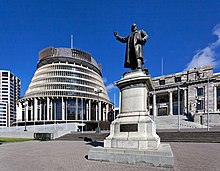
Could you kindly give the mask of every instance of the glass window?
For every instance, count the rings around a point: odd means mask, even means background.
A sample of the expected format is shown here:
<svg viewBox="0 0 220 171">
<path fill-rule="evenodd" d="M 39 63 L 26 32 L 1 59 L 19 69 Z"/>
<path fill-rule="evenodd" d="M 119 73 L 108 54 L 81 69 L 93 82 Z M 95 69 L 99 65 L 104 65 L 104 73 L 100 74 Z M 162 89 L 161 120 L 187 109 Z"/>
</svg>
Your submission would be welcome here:
<svg viewBox="0 0 220 171">
<path fill-rule="evenodd" d="M 181 77 L 175 77 L 175 82 L 181 82 Z"/>
<path fill-rule="evenodd" d="M 220 87 L 217 87 L 217 109 L 220 109 Z"/>
<path fill-rule="evenodd" d="M 8 77 L 8 72 L 2 72 L 2 76 Z"/>
<path fill-rule="evenodd" d="M 160 80 L 159 83 L 161 85 L 165 85 L 165 80 Z"/>
<path fill-rule="evenodd" d="M 203 88 L 197 88 L 197 96 L 203 96 L 204 94 Z"/>
<path fill-rule="evenodd" d="M 196 105 L 197 110 L 203 110 L 204 106 L 204 101 L 202 100 L 198 100 L 197 103 L 197 107 Z"/>
</svg>

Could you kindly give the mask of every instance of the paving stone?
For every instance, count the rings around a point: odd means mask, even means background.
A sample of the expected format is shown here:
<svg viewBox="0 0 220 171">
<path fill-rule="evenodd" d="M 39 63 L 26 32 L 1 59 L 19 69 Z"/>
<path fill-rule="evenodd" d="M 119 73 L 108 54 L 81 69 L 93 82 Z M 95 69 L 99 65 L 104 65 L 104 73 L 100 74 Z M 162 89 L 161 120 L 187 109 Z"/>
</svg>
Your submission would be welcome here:
<svg viewBox="0 0 220 171">
<path fill-rule="evenodd" d="M 146 166 L 124 164 L 105 162 L 90 161 L 85 158 L 89 150 L 92 146 L 89 143 L 81 141 L 48 141 L 44 142 L 34 141 L 25 142 L 2 144 L 0 147 L 0 170 L 3 171 L 70 171 L 113 171 L 111 170 L 120 171 L 189 171 L 220 171 L 220 143 L 180 143 L 174 142 L 170 143 L 174 156 L 174 169 L 166 168 L 161 168 Z"/>
</svg>

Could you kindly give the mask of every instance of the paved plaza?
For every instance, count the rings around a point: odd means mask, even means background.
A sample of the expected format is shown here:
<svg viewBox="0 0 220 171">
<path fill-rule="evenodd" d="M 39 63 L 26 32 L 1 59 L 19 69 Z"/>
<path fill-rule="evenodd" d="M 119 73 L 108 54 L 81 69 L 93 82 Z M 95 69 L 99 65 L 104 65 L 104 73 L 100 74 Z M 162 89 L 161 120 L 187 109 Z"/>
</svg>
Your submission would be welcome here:
<svg viewBox="0 0 220 171">
<path fill-rule="evenodd" d="M 166 168 L 157 168 L 149 166 L 137 165 L 130 165 L 126 164 L 92 161 L 87 160 L 86 156 L 89 150 L 92 146 L 90 143 L 79 141 L 31 141 L 27 142 L 11 143 L 0 145 L 0 170 L 3 171 L 147 171 L 193 171 L 220 171 L 220 144 L 216 143 L 170 143 L 174 154 L 174 163 L 175 161 L 174 169 Z"/>
</svg>

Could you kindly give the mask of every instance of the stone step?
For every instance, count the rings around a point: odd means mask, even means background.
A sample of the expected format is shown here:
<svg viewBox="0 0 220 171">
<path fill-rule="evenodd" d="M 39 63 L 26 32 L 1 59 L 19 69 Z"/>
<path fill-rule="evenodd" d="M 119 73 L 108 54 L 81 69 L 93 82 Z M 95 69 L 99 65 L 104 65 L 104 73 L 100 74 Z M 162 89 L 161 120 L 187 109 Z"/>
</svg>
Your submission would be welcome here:
<svg viewBox="0 0 220 171">
<path fill-rule="evenodd" d="M 158 132 L 159 137 L 160 135 L 161 141 L 162 142 L 195 142 L 205 142 L 203 143 L 212 142 L 220 142 L 220 132 Z"/>
<path fill-rule="evenodd" d="M 220 143 L 220 131 L 215 131 L 217 132 L 160 132 L 156 133 L 160 136 L 161 139 L 161 142 L 195 142 L 214 143 Z M 108 133 L 70 133 L 56 139 L 57 140 L 80 141 L 102 141 L 110 134 Z"/>
</svg>

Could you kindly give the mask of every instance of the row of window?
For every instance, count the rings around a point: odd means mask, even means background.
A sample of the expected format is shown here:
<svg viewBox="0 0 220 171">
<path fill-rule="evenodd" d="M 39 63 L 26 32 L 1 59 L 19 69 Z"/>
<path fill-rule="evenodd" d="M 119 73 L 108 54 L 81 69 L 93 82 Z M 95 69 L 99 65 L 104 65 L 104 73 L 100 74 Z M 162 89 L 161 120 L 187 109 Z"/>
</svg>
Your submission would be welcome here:
<svg viewBox="0 0 220 171">
<path fill-rule="evenodd" d="M 8 101 L 8 98 L 1 98 L 0 96 L 0 100 L 4 100 Z"/>
<path fill-rule="evenodd" d="M 55 72 L 53 71 L 60 70 L 65 70 L 69 71 L 68 70 L 74 71 L 78 71 L 84 73 L 90 74 L 91 76 L 92 72 L 92 71 L 88 69 L 79 68 L 74 66 L 62 65 L 51 65 L 53 66 L 48 66 L 44 68 L 40 69 L 39 69 L 38 73 L 35 74 L 35 76 L 41 75 L 43 71 L 43 73 L 44 73 L 49 70 Z M 93 76 L 95 73 L 94 71 Z M 67 71 L 65 71 L 63 71 L 65 72 Z M 98 75 L 97 73 L 96 75 Z"/>
<path fill-rule="evenodd" d="M 181 82 L 181 77 L 175 77 L 174 79 L 175 83 Z M 165 85 L 165 80 L 159 80 L 159 85 Z"/>
<path fill-rule="evenodd" d="M 36 84 L 37 85 L 49 83 L 73 83 L 77 84 L 86 85 L 93 87 L 97 86 L 98 85 L 89 80 L 74 79 L 68 78 L 58 77 L 54 77 L 52 78 L 47 78 L 43 80 L 39 81 L 36 81 L 35 79 L 35 81 L 32 85 Z"/>
<path fill-rule="evenodd" d="M 57 84 L 53 84 L 55 85 L 46 85 L 38 86 L 35 88 L 31 88 L 31 91 L 35 91 L 50 90 L 62 89 L 65 90 L 76 90 L 88 92 L 94 92 L 94 90 L 95 89 L 86 87 L 73 85 Z"/>
<path fill-rule="evenodd" d="M 45 67 L 44 66 L 43 71 L 44 69 L 49 70 L 66 70 L 79 71 L 84 73 L 88 73 L 91 74 L 91 70 L 80 68 L 79 68 L 75 66 L 63 65 L 50 65 Z M 42 70 L 39 70 L 39 74 L 41 71 Z M 38 75 L 37 73 L 36 75 Z"/>
<path fill-rule="evenodd" d="M 95 81 L 97 81 L 99 80 L 95 78 L 88 75 L 87 75 L 80 73 L 76 73 L 64 71 L 55 71 L 53 72 L 49 72 L 41 74 L 39 77 L 43 78 L 43 77 L 56 76 L 67 76 L 79 78 L 82 78 Z M 38 78 L 38 77 L 34 77 L 37 78 Z"/>
<path fill-rule="evenodd" d="M 40 91 L 42 92 L 35 92 L 27 93 L 26 97 L 27 96 L 35 96 L 39 97 L 46 96 L 73 96 L 82 97 L 94 99 L 97 99 L 97 96 L 89 94 L 76 92 L 68 91 L 50 91 L 44 92 Z M 101 101 L 102 98 L 103 97 L 99 97 Z"/>
</svg>

